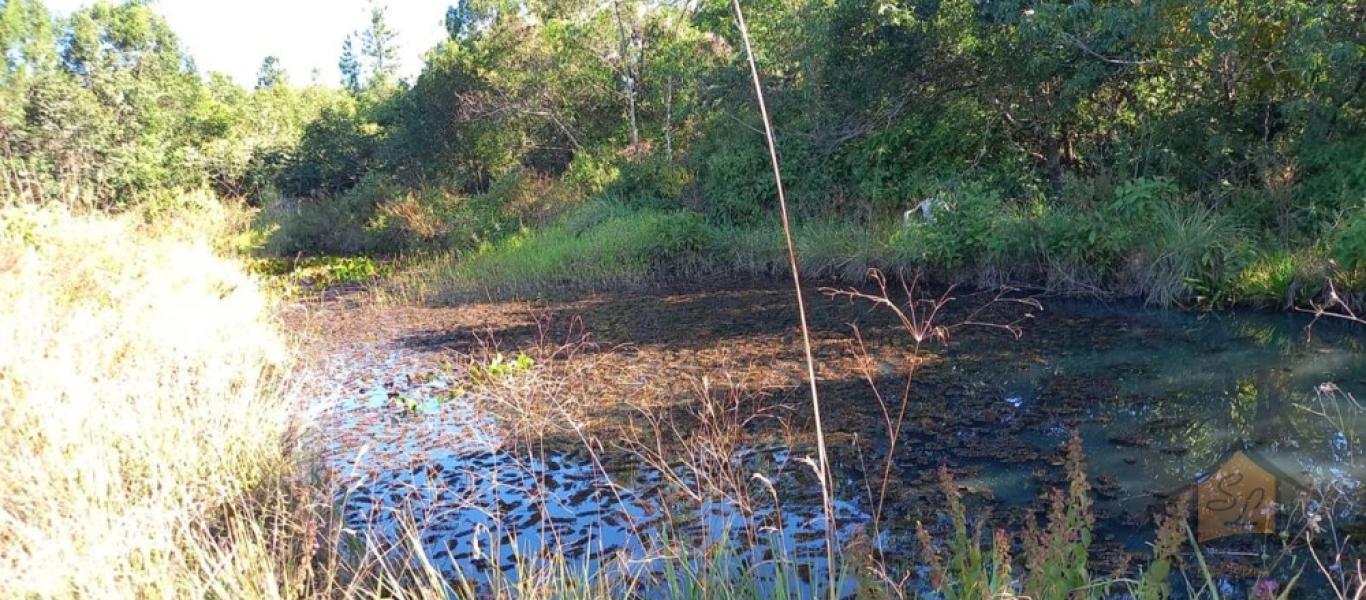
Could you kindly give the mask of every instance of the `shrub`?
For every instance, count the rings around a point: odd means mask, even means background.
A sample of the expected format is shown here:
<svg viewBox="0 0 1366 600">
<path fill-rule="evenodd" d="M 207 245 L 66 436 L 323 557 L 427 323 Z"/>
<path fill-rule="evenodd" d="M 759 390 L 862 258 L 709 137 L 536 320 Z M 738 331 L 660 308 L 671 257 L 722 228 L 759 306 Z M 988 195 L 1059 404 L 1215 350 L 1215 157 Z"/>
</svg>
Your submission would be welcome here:
<svg viewBox="0 0 1366 600">
<path fill-rule="evenodd" d="M 1126 267 L 1126 261 L 1150 262 L 1144 256 L 1151 248 L 1153 237 L 1159 227 L 1157 220 L 1166 208 L 1172 205 L 1177 189 L 1171 181 L 1160 178 L 1140 178 L 1113 184 L 1107 175 L 1093 178 L 1076 180 L 1065 189 L 1063 201 L 1044 209 L 1038 221 L 1039 252 L 1053 276 L 1097 282 L 1109 278 Z"/>
<path fill-rule="evenodd" d="M 1304 167 L 1303 196 L 1308 202 L 1306 209 L 1316 212 L 1320 216 L 1326 216 L 1359 204 L 1366 195 L 1366 136 L 1359 136 L 1332 143 L 1317 145 L 1307 144 L 1303 159 Z"/>
<path fill-rule="evenodd" d="M 1041 253 L 1046 261 L 1070 267 L 1084 266 L 1093 269 L 1102 269 L 1108 267 L 1112 260 L 1095 252 L 1098 237 L 1104 235 L 1094 224 L 1094 219 L 1078 211 L 1062 207 L 1049 207 L 1039 221 Z"/>
<path fill-rule="evenodd" d="M 1007 205 L 998 193 L 978 185 L 970 185 L 942 195 L 947 208 L 937 211 L 933 222 L 913 224 L 894 234 L 892 243 L 908 262 L 920 262 L 942 270 L 975 269 L 1015 259 L 1028 247 L 1028 229 L 1022 225 L 1023 215 L 1014 207 Z"/>
<path fill-rule="evenodd" d="M 1000 140 L 992 140 L 989 128 L 963 128 L 959 124 L 967 122 L 982 122 L 989 119 L 987 112 L 972 99 L 959 98 L 949 102 L 933 113 L 903 117 L 887 127 L 878 128 L 851 146 L 840 158 L 851 185 L 860 197 L 870 202 L 877 215 L 888 216 L 915 205 L 923 198 L 936 194 L 944 187 L 942 182 L 955 179 L 984 159 L 991 161 L 996 157 L 983 157 L 983 150 L 1004 147 Z"/>
<path fill-rule="evenodd" d="M 375 125 L 366 121 L 366 117 L 355 101 L 349 100 L 324 108 L 316 119 L 305 128 L 296 150 L 279 173 L 275 186 L 283 193 L 290 196 L 334 196 L 358 184 L 372 167 L 379 142 L 379 131 Z"/>
<path fill-rule="evenodd" d="M 1366 270 L 1366 208 L 1360 208 L 1349 217 L 1341 228 L 1333 244 L 1333 257 L 1340 268 L 1350 273 Z"/>
<path fill-rule="evenodd" d="M 448 236 L 450 227 L 441 214 L 447 199 L 441 194 L 431 196 L 421 193 L 409 192 L 396 199 L 381 202 L 365 226 L 367 237 L 367 250 L 397 252 L 433 246 L 437 241 L 444 241 Z"/>
<path fill-rule="evenodd" d="M 1130 255 L 1145 245 L 1158 227 L 1158 219 L 1163 213 L 1165 207 L 1176 201 L 1177 188 L 1170 180 L 1163 178 L 1137 178 L 1116 185 L 1112 199 L 1093 211 L 1094 219 L 1088 237 L 1092 254 L 1111 262 L 1116 262 Z"/>
<path fill-rule="evenodd" d="M 496 210 L 504 215 L 506 219 L 519 225 L 544 224 L 551 222 L 559 215 L 563 208 L 578 203 L 581 196 L 567 189 L 552 178 L 529 169 L 519 168 L 508 172 L 497 178 L 486 192 L 477 196 L 474 203 L 486 209 Z"/>
<path fill-rule="evenodd" d="M 676 207 L 686 190 L 692 183 L 692 172 L 684 166 L 673 163 L 660 156 L 649 156 L 639 159 L 626 161 L 620 166 L 619 176 L 604 189 L 604 194 L 638 206 L 661 208 Z"/>
<path fill-rule="evenodd" d="M 598 152 L 582 151 L 575 154 L 561 178 L 562 182 L 577 187 L 580 193 L 586 196 L 594 196 L 602 193 L 614 181 L 620 176 L 620 170 L 613 160 L 604 157 Z"/>
<path fill-rule="evenodd" d="M 281 198 L 267 205 L 258 215 L 256 227 L 262 231 L 266 241 L 262 249 L 265 254 L 281 256 L 301 254 L 348 254 L 358 252 L 367 247 L 366 225 L 357 214 L 340 202 L 321 200 Z"/>
<path fill-rule="evenodd" d="M 699 185 L 707 215 L 714 220 L 722 223 L 744 225 L 756 223 L 769 213 L 769 207 L 777 200 L 769 158 L 764 148 L 762 139 L 756 137 L 752 142 L 722 145 L 707 153 L 700 171 Z"/>
</svg>

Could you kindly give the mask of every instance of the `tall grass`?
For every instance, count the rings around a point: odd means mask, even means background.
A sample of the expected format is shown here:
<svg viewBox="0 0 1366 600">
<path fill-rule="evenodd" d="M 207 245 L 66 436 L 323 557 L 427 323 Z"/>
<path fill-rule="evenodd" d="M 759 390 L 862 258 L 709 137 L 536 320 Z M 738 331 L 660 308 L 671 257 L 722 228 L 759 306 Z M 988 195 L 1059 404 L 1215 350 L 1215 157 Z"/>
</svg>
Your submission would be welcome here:
<svg viewBox="0 0 1366 600">
<path fill-rule="evenodd" d="M 836 525 L 832 499 L 835 483 L 832 478 L 823 425 L 821 405 L 817 384 L 815 363 L 803 294 L 797 248 L 793 236 L 776 139 L 765 101 L 763 88 L 742 9 L 739 0 L 732 0 L 736 21 L 744 46 L 755 93 L 755 97 L 763 124 L 777 195 L 780 220 L 785 241 L 803 345 L 806 373 L 818 452 L 818 474 L 826 522 L 826 535 L 828 583 L 827 590 L 832 599 L 838 595 L 833 566 L 835 562 L 835 533 Z"/>
<path fill-rule="evenodd" d="M 676 211 L 648 210 L 628 210 L 608 204 L 595 204 L 578 211 L 563 223 L 538 230 L 525 230 L 484 247 L 458 260 L 446 262 L 434 275 L 441 281 L 436 294 L 445 300 L 484 293 L 523 293 L 577 288 L 642 283 L 661 275 L 683 276 L 707 270 L 707 249 L 712 243 L 712 232 L 696 214 Z"/>
<path fill-rule="evenodd" d="M 839 217 L 810 217 L 790 224 L 802 276 L 853 283 L 865 282 L 868 269 L 924 272 L 937 283 L 1040 288 L 1060 295 L 1139 298 L 1152 305 L 1215 307 L 1242 305 L 1289 307 L 1327 299 L 1324 283 L 1331 280 L 1349 304 L 1359 308 L 1363 268 L 1335 256 L 1328 241 L 1306 242 L 1292 249 L 1274 240 L 1258 238 L 1233 211 L 1209 208 L 1191 199 L 1161 199 L 1148 202 L 1139 216 L 1038 203 L 1023 206 L 974 187 L 953 195 L 932 221 L 898 222 L 874 218 L 866 222 Z M 439 298 L 505 296 L 568 288 L 591 289 L 714 276 L 786 277 L 790 269 L 782 229 L 772 225 L 717 222 L 685 209 L 644 208 L 627 202 L 599 199 L 565 212 L 549 225 L 528 229 L 483 244 L 475 251 L 454 250 L 431 260 L 423 276 L 435 284 Z"/>
<path fill-rule="evenodd" d="M 275 569 L 264 544 L 236 544 L 226 540 L 243 533 L 261 543 L 269 523 L 239 517 L 268 483 L 279 481 L 292 468 L 286 452 L 291 410 L 275 394 L 287 359 L 286 348 L 270 318 L 270 302 L 237 264 L 216 254 L 204 229 L 184 224 L 153 228 L 136 216 L 80 216 L 59 210 L 16 207 L 0 212 L 0 441 L 0 590 L 23 597 L 108 597 L 175 598 L 246 593 L 275 596 L 292 577 Z"/>
<path fill-rule="evenodd" d="M 1209 297 L 1229 289 L 1225 282 L 1231 279 L 1240 257 L 1238 241 L 1244 237 L 1237 225 L 1227 218 L 1205 207 L 1168 204 L 1157 212 L 1156 225 L 1157 234 L 1152 242 L 1155 256 L 1140 279 L 1148 303 L 1164 306 L 1174 305 L 1186 299 L 1204 295 L 1208 304 L 1223 304 L 1217 298 Z"/>
</svg>

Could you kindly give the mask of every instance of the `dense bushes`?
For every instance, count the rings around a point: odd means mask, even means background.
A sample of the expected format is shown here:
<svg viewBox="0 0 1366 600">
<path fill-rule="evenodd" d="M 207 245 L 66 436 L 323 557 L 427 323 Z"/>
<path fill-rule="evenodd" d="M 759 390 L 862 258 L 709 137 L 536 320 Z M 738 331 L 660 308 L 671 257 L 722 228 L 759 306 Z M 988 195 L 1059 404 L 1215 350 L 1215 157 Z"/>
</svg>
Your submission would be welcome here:
<svg viewBox="0 0 1366 600">
<path fill-rule="evenodd" d="M 842 2 L 756 5 L 752 19 L 805 269 L 823 276 L 852 277 L 873 265 L 928 269 L 946 279 L 1037 284 L 1057 290 L 1139 296 L 1157 304 L 1252 302 L 1281 303 L 1323 286 L 1308 279 L 1356 268 L 1351 214 L 1366 193 L 1366 124 L 1358 93 L 1360 55 L 1340 8 L 1258 4 L 1256 20 L 1217 4 L 1199 19 L 1182 5 L 1144 6 L 941 2 L 916 8 L 894 3 L 878 9 Z M 710 6 L 683 16 L 664 6 L 622 12 L 590 7 L 546 11 L 528 4 L 524 13 L 490 16 L 481 30 L 440 46 L 413 87 L 359 89 L 349 110 L 334 109 L 310 126 L 280 179 L 281 190 L 340 205 L 321 222 L 343 229 L 305 237 L 282 225 L 290 250 L 389 252 L 448 250 L 461 257 L 515 233 L 525 244 L 551 222 L 585 200 L 609 199 L 623 211 L 617 224 L 667 235 L 652 218 L 688 209 L 719 242 L 700 249 L 710 267 L 774 274 L 786 266 L 770 229 L 776 193 L 744 63 L 726 11 Z M 929 198 L 946 207 L 930 222 L 900 223 L 902 213 Z M 1246 61 L 1246 78 L 1231 78 L 1217 56 Z M 623 30 L 642 44 L 633 54 L 616 47 Z"/>
<path fill-rule="evenodd" d="M 871 265 L 926 268 L 947 279 L 1022 282 L 1063 290 L 1140 296 L 1156 303 L 1287 302 L 1325 287 L 1308 279 L 1361 280 L 1361 206 L 1366 194 L 1366 114 L 1358 15 L 1339 4 L 1254 2 L 1245 10 L 1214 2 L 1198 12 L 1180 1 L 1098 6 L 1055 1 L 882 3 L 841 1 L 762 3 L 750 8 L 758 60 L 807 270 L 849 278 Z M 776 191 L 748 76 L 729 11 L 722 2 L 683 12 L 669 4 L 516 4 L 513 11 L 476 1 L 465 7 L 474 22 L 431 51 L 417 80 L 399 83 L 390 71 L 349 78 L 346 92 L 291 87 L 275 72 L 252 91 L 192 70 L 171 31 L 143 2 L 102 5 L 56 20 L 32 0 L 11 0 L 0 12 L 0 192 L 11 198 L 117 206 L 203 186 L 258 203 L 268 254 L 442 253 L 470 258 L 510 238 L 566 225 L 585 202 L 607 199 L 629 212 L 618 225 L 669 235 L 658 215 L 685 218 L 724 242 L 662 257 L 705 255 L 704 263 L 766 274 L 786 267 L 770 232 Z M 945 204 L 933 222 L 900 223 L 902 214 L 928 198 Z"/>
<path fill-rule="evenodd" d="M 1333 250 L 1333 255 L 1340 267 L 1352 276 L 1355 281 L 1360 281 L 1366 269 L 1366 205 L 1350 214 L 1345 223 L 1335 235 Z"/>
</svg>

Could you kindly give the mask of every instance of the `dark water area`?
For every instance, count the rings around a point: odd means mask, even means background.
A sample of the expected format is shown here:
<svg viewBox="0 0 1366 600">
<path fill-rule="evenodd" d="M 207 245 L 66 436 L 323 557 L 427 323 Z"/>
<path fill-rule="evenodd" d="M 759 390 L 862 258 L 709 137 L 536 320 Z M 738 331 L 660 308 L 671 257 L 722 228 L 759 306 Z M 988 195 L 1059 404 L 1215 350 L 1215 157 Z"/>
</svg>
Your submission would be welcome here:
<svg viewBox="0 0 1366 600">
<path fill-rule="evenodd" d="M 1323 394 L 1328 383 L 1349 394 L 1366 389 L 1366 329 L 1329 320 L 1311 324 L 1308 316 L 1244 311 L 1213 314 L 1196 314 L 1155 310 L 1129 304 L 1110 305 L 1053 300 L 1046 305 L 1051 317 L 1041 319 L 1019 344 L 1026 356 L 974 372 L 986 403 L 994 398 L 999 406 L 981 408 L 978 414 L 995 412 L 1007 426 L 986 425 L 974 434 L 990 437 L 1001 428 L 1010 432 L 1011 442 L 1048 456 L 1076 429 L 1081 432 L 1103 538 L 1113 538 L 1129 549 L 1139 549 L 1153 537 L 1151 517 L 1158 507 L 1213 471 L 1234 451 L 1248 452 L 1296 485 L 1335 480 L 1358 490 L 1366 474 L 1356 443 L 1366 430 L 1364 415 L 1340 394 Z M 974 480 L 993 491 L 996 503 L 1027 506 L 1057 479 L 987 457 Z M 1044 340 L 1038 355 L 1030 356 L 1040 345 L 1028 339 L 1031 334 Z M 1085 323 L 1085 330 L 1074 331 L 1074 323 Z"/>
<path fill-rule="evenodd" d="M 664 574 L 665 539 L 697 547 L 723 545 L 730 561 L 770 583 L 777 575 L 764 565 L 779 557 L 793 561 L 797 589 L 816 590 L 825 566 L 825 521 L 820 503 L 806 501 L 784 506 L 723 497 L 691 498 L 678 491 L 698 487 L 690 464 L 656 464 L 570 447 L 515 448 L 492 417 L 475 409 L 476 399 L 442 376 L 418 375 L 393 354 L 371 369 L 371 378 L 352 395 L 327 409 L 328 438 L 323 452 L 342 486 L 337 496 L 344 527 L 373 543 L 397 545 L 399 551 L 416 538 L 427 561 L 452 581 L 452 588 L 488 592 L 493 578 L 501 585 L 517 584 L 524 571 L 540 576 L 566 568 L 571 577 L 596 577 L 601 569 L 629 578 Z M 772 484 L 790 490 L 798 470 L 810 480 L 809 469 L 783 447 L 743 447 L 727 463 L 738 471 L 768 473 Z M 854 502 L 835 500 L 838 538 L 849 539 L 867 523 L 870 516 Z"/>
<path fill-rule="evenodd" d="M 1341 531 L 1363 531 L 1359 508 L 1366 465 L 1357 445 L 1366 430 L 1366 417 L 1346 396 L 1366 397 L 1366 328 L 1334 321 L 1311 323 L 1307 315 L 1238 311 L 1204 314 L 1054 299 L 1022 325 L 1020 339 L 989 327 L 957 329 L 947 345 L 933 349 L 913 380 L 904 432 L 890 457 L 885 414 L 871 390 L 876 385 L 894 413 L 906 375 L 897 369 L 909 345 L 886 314 L 849 302 L 817 301 L 811 311 L 821 359 L 848 353 L 850 324 L 857 325 L 876 368 L 874 378 L 826 367 L 820 377 L 831 449 L 841 543 L 880 547 L 885 558 L 915 572 L 914 522 L 941 532 L 947 518 L 935 471 L 942 465 L 953 473 L 975 515 L 988 515 L 989 526 L 1018 530 L 1046 506 L 1046 491 L 1066 485 L 1060 448 L 1075 431 L 1081 434 L 1095 503 L 1098 563 L 1108 565 L 1127 552 L 1142 560 L 1154 535 L 1154 516 L 1237 450 L 1252 455 L 1295 489 L 1331 484 L 1353 502 L 1327 508 Z M 338 497 L 350 527 L 384 539 L 406 530 L 396 515 L 411 514 L 413 531 L 439 570 L 476 581 L 495 570 L 513 579 L 532 563 L 565 560 L 577 569 L 617 568 L 652 569 L 652 552 L 664 537 L 705 544 L 728 538 L 745 565 L 764 564 L 778 554 L 804 564 L 802 579 L 822 578 L 824 526 L 812 471 L 800 458 L 812 455 L 801 387 L 785 381 L 773 396 L 796 406 L 797 437 L 785 446 L 762 434 L 728 458 L 735 473 L 758 473 L 778 493 L 780 509 L 757 478 L 744 498 L 692 498 L 678 491 L 696 484 L 686 469 L 643 464 L 619 452 L 590 452 L 565 446 L 518 448 L 457 374 L 434 374 L 413 357 L 413 345 L 396 344 L 368 356 L 347 358 L 360 373 L 321 414 L 325 452 L 344 485 Z M 634 368 L 675 378 L 670 369 L 723 348 L 728 361 L 747 356 L 755 373 L 793 372 L 794 356 L 768 350 L 790 342 L 792 319 L 781 288 L 648 294 L 550 308 L 581 315 L 583 325 Z M 1277 544 L 1274 536 L 1247 536 L 1211 542 L 1207 550 L 1231 596 L 1238 597 L 1238 574 L 1257 569 L 1254 556 Z M 878 528 L 872 525 L 881 465 L 890 458 L 893 472 Z M 503 328 L 510 347 L 518 344 L 515 326 Z"/>
<path fill-rule="evenodd" d="M 1117 397 L 1133 401 L 1101 404 L 1082 428 L 1089 463 L 1094 477 L 1112 477 L 1121 489 L 1116 498 L 1104 501 L 1116 512 L 1135 510 L 1146 494 L 1169 493 L 1212 471 L 1227 454 L 1238 449 L 1253 452 L 1287 476 L 1305 484 L 1326 480 L 1345 480 L 1356 486 L 1364 479 L 1366 463 L 1354 460 L 1355 446 L 1366 422 L 1354 407 L 1335 405 L 1328 397 L 1321 403 L 1321 386 L 1332 384 L 1349 393 L 1366 390 L 1366 356 L 1361 327 L 1321 321 L 1308 330 L 1310 318 L 1250 312 L 1207 316 L 1142 311 L 1129 313 L 1132 329 L 1115 331 L 1115 344 L 1095 349 L 1079 349 L 1057 356 L 1056 368 L 1080 377 L 1113 381 Z M 1146 327 L 1170 333 L 1172 341 L 1157 347 L 1144 340 Z M 1345 410 L 1343 422 L 1315 414 L 1326 411 L 1331 418 L 1337 409 Z M 1037 372 L 1023 379 L 1039 382 Z"/>
</svg>

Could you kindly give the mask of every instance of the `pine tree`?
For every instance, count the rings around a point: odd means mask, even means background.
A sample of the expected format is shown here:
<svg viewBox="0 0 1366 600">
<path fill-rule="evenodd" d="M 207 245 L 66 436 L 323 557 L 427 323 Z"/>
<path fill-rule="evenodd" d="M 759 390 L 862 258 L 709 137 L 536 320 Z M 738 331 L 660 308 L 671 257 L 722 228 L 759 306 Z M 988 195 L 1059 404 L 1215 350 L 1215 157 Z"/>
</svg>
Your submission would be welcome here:
<svg viewBox="0 0 1366 600">
<path fill-rule="evenodd" d="M 359 93 L 361 86 L 361 66 L 354 50 L 353 35 L 348 35 L 344 42 L 341 56 L 338 64 L 341 75 L 341 80 L 343 87 L 352 93 Z"/>
<path fill-rule="evenodd" d="M 280 63 L 278 57 L 271 55 L 264 58 L 261 65 L 258 70 L 256 89 L 267 89 L 272 88 L 278 85 L 288 85 L 288 80 L 287 75 Z"/>
<path fill-rule="evenodd" d="M 396 75 L 399 65 L 397 32 L 390 28 L 386 20 L 387 7 L 371 4 L 370 26 L 361 33 L 362 51 L 369 64 L 370 83 L 390 80 Z"/>
</svg>

